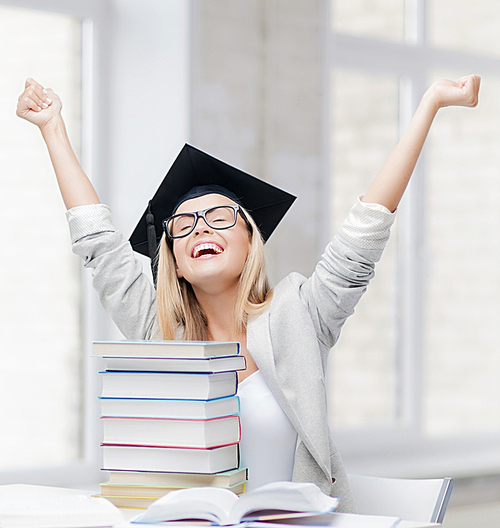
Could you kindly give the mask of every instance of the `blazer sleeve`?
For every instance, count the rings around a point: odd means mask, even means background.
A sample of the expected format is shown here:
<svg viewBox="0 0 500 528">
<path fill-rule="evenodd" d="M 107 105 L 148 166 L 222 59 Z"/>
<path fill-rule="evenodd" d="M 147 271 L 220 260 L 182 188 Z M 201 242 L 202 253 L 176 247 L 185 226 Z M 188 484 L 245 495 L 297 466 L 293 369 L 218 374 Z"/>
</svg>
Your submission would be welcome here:
<svg viewBox="0 0 500 528">
<path fill-rule="evenodd" d="M 114 230 L 111 220 L 111 213 L 109 207 L 103 204 L 93 204 L 71 208 L 66 214 L 70 229 L 73 251 L 83 259 L 85 267 L 93 269 L 93 285 L 99 297 L 100 302 L 127 339 L 150 339 L 156 334 L 156 292 L 150 280 L 142 271 L 142 265 L 135 256 L 130 244 L 119 231 Z"/>
<path fill-rule="evenodd" d="M 390 230 L 396 215 L 380 204 L 365 204 L 358 199 L 357 203 L 353 206 L 338 233 L 327 246 L 311 277 L 300 285 L 300 296 L 307 305 L 319 340 L 330 349 L 337 341 L 342 327 L 347 318 L 354 312 L 354 308 L 365 291 L 369 282 L 374 274 L 375 263 L 379 261 L 390 234 Z"/>
</svg>

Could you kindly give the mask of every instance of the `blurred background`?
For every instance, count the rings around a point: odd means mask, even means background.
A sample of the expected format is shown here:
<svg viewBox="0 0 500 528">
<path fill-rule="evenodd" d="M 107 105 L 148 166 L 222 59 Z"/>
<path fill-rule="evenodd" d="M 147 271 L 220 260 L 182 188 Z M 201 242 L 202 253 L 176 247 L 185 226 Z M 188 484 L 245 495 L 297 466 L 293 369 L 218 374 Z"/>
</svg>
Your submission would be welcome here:
<svg viewBox="0 0 500 528">
<path fill-rule="evenodd" d="M 410 188 L 400 206 L 392 237 L 370 287 L 331 355 L 329 378 L 330 424 L 349 472 L 402 477 L 453 476 L 458 480 L 445 526 L 459 527 L 500 517 L 500 147 L 500 4 L 495 0 L 20 0 L 0 1 L 0 391 L 0 483 L 27 482 L 74 486 L 95 485 L 100 481 L 98 360 L 90 357 L 91 341 L 122 337 L 100 307 L 91 286 L 91 278 L 71 252 L 63 205 L 39 130 L 15 116 L 15 106 L 28 76 L 59 93 L 73 146 L 103 201 L 112 207 L 115 226 L 128 236 L 179 150 L 187 142 L 299 196 L 266 248 L 273 284 L 293 270 L 309 276 L 322 251 L 359 195 L 363 194 L 404 131 L 426 87 L 439 78 L 456 79 L 471 72 L 482 76 L 480 104 L 476 109 L 451 108 L 440 110 Z"/>
</svg>

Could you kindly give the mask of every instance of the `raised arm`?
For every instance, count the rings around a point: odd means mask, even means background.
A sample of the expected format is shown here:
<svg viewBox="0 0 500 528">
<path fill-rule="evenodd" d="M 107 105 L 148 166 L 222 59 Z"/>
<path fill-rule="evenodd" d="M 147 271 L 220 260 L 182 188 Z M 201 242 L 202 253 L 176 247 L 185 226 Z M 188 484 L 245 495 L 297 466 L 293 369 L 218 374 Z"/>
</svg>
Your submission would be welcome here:
<svg viewBox="0 0 500 528">
<path fill-rule="evenodd" d="M 397 207 L 408 184 L 433 121 L 439 109 L 448 106 L 458 106 L 475 107 L 478 102 L 478 95 L 480 83 L 480 77 L 475 75 L 459 78 L 457 82 L 442 80 L 435 83 L 426 91 L 416 112 L 407 130 L 364 196 L 361 200 L 368 203 L 378 203 L 383 205 L 393 212 Z"/>
<path fill-rule="evenodd" d="M 16 112 L 18 116 L 38 126 L 46 143 L 65 205 L 69 209 L 76 206 L 100 203 L 98 196 L 92 184 L 81 167 L 71 146 L 63 119 L 61 115 L 62 103 L 58 96 L 50 89 L 45 89 L 38 83 L 29 77 L 25 85 L 25 89 L 19 98 Z"/>
</svg>

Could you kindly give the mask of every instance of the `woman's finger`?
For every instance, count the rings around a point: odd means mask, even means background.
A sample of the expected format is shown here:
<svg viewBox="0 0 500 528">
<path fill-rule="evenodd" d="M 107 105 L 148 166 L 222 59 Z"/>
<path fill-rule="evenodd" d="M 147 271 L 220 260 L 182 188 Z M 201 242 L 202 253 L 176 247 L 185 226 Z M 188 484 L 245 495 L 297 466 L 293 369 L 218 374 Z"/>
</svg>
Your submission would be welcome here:
<svg viewBox="0 0 500 528">
<path fill-rule="evenodd" d="M 32 98 L 27 95 L 23 95 L 22 99 L 20 101 L 19 109 L 20 111 L 27 110 L 31 110 L 37 112 L 38 112 L 42 109 L 36 101 Z"/>
<path fill-rule="evenodd" d="M 471 106 L 473 107 L 477 106 L 479 99 L 479 95 L 480 83 L 481 79 L 478 75 L 473 75 L 469 77 L 471 78 L 467 81 L 467 83 L 470 87 L 471 101 Z"/>
<path fill-rule="evenodd" d="M 480 85 L 481 78 L 476 75 L 471 75 L 458 79 L 457 84 L 462 91 L 464 98 L 464 106 L 468 106 L 473 107 L 477 106 L 479 97 L 478 97 Z"/>
<path fill-rule="evenodd" d="M 43 92 L 40 95 L 40 91 L 34 89 L 30 87 L 19 97 L 19 102 L 24 102 L 27 108 L 35 110 L 43 109 L 49 107 L 52 101 L 47 95 L 47 94 Z"/>
<path fill-rule="evenodd" d="M 32 90 L 27 90 L 23 95 L 22 101 L 23 101 L 26 107 L 32 110 L 41 110 L 43 107 L 43 100 L 37 96 L 37 94 Z"/>
<path fill-rule="evenodd" d="M 25 83 L 25 90 L 29 88 L 38 88 L 43 91 L 43 86 L 36 81 L 32 78 L 27 78 L 26 82 Z"/>
<path fill-rule="evenodd" d="M 51 101 L 47 101 L 47 91 L 38 83 L 31 78 L 28 78 L 26 82 L 26 87 L 23 96 L 26 95 L 36 101 L 38 106 L 42 108 L 47 108 L 50 102 Z"/>
</svg>

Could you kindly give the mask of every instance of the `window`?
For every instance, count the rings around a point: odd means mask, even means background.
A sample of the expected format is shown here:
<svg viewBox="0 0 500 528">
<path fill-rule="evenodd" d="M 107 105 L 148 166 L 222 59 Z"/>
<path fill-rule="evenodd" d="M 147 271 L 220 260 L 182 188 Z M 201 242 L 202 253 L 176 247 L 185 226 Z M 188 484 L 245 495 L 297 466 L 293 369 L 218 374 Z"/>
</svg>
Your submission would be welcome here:
<svg viewBox="0 0 500 528">
<path fill-rule="evenodd" d="M 64 99 L 64 114 L 75 148 L 79 152 L 81 93 L 81 22 L 71 16 L 0 5 L 0 61 L 2 73 L 2 127 L 0 131 L 0 156 L 2 160 L 0 223 L 2 250 L 0 279 L 2 354 L 0 360 L 0 420 L 2 424 L 0 443 L 0 471 L 63 465 L 82 459 L 83 393 L 82 293 L 80 264 L 71 253 L 64 209 L 46 150 L 38 129 L 15 117 L 15 102 L 23 89 L 25 77 L 31 76 L 48 86 L 56 86 Z"/>
<path fill-rule="evenodd" d="M 331 364 L 332 402 L 330 406 L 331 422 L 334 427 L 352 427 L 390 423 L 392 419 L 393 396 L 390 383 L 394 377 L 393 334 L 393 323 L 394 287 L 396 236 L 390 239 L 390 243 L 377 270 L 377 276 L 370 286 L 363 303 L 359 305 L 356 315 L 348 320 L 342 334 L 342 340 L 335 349 Z M 368 187 L 373 176 L 374 167 L 381 166 L 388 151 L 393 148 L 398 132 L 398 95 L 399 81 L 397 75 L 363 72 L 339 68 L 334 70 L 332 77 L 332 105 L 334 126 L 333 130 L 332 171 L 335 175 L 330 185 L 332 200 L 331 204 L 332 232 L 337 229 L 360 190 Z M 359 399 L 353 396 L 367 391 L 372 395 L 369 399 Z M 374 303 L 377 307 L 376 314 L 371 311 Z M 353 362 L 359 366 L 355 369 L 350 368 Z"/>
<path fill-rule="evenodd" d="M 2 67 L 0 98 L 1 221 L 2 237 L 2 276 L 0 280 L 0 302 L 2 333 L 0 375 L 2 434 L 0 441 L 0 483 L 20 482 L 84 488 L 93 487 L 102 479 L 99 418 L 100 364 L 95 358 L 89 358 L 92 341 L 122 337 L 101 306 L 91 285 L 91 273 L 71 251 L 63 205 L 40 131 L 15 116 L 15 104 L 28 75 L 56 89 L 63 99 L 63 113 L 74 148 L 103 201 L 113 207 L 115 226 L 126 234 L 131 232 L 164 171 L 167 161 L 172 159 L 188 136 L 189 112 L 189 5 L 182 0 L 169 2 L 115 3 L 111 13 L 109 1 L 93 0 L 0 0 L 0 63 Z M 150 109 L 160 85 L 170 94 L 161 108 Z"/>
<path fill-rule="evenodd" d="M 452 471 L 457 476 L 500 469 L 500 462 L 495 445 L 500 438 L 500 390 L 496 381 L 500 375 L 499 332 L 500 246 L 496 233 L 500 222 L 498 161 L 500 64 L 497 28 L 500 21 L 500 9 L 495 1 L 483 2 L 481 11 L 473 1 L 461 4 L 459 10 L 452 0 L 395 0 L 380 2 L 331 0 L 327 46 L 330 92 L 330 197 L 332 229 L 336 230 L 359 192 L 367 188 L 403 132 L 426 87 L 439 78 L 454 78 L 474 72 L 483 76 L 480 105 L 477 109 L 442 109 L 438 115 L 408 191 L 400 207 L 390 241 L 371 284 L 354 317 L 348 321 L 330 359 L 330 423 L 349 470 L 398 475 L 429 475 Z"/>
</svg>

